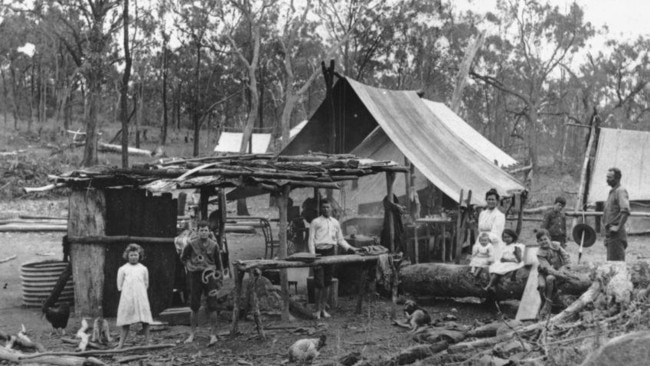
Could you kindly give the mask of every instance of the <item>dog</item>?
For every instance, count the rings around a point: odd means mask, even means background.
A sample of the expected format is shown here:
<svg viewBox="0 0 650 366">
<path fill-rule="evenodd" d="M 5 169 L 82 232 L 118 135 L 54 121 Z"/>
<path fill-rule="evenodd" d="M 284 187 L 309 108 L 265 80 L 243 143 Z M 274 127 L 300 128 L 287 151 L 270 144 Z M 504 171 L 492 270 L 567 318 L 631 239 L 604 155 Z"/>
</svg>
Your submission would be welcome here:
<svg viewBox="0 0 650 366">
<path fill-rule="evenodd" d="M 405 303 L 404 309 L 406 320 L 405 322 L 401 322 L 396 320 L 393 323 L 396 325 L 410 330 L 411 333 L 415 333 L 431 324 L 431 318 L 428 312 L 417 304 L 415 301 L 409 300 Z"/>
</svg>

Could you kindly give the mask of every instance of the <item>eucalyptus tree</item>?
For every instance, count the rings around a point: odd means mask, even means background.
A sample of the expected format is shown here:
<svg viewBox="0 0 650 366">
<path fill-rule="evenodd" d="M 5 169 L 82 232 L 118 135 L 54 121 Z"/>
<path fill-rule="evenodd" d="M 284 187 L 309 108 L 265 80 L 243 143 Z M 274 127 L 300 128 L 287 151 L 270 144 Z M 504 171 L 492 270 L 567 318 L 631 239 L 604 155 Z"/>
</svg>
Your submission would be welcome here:
<svg viewBox="0 0 650 366">
<path fill-rule="evenodd" d="M 499 0 L 497 8 L 498 12 L 491 17 L 499 31 L 498 35 L 489 35 L 486 40 L 486 45 L 480 52 L 480 63 L 469 73 L 473 78 L 505 93 L 508 97 L 509 110 L 519 118 L 515 127 L 521 131 L 526 143 L 532 170 L 536 171 L 539 165 L 538 155 L 538 135 L 541 130 L 540 114 L 549 111 L 549 83 L 558 71 L 561 63 L 565 62 L 585 45 L 586 40 L 593 36 L 594 31 L 590 23 L 585 22 L 583 9 L 576 3 L 570 5 L 567 12 L 563 12 L 557 7 L 531 0 L 525 2 L 507 1 Z"/>
<path fill-rule="evenodd" d="M 120 29 L 122 22 L 122 14 L 119 8 L 121 0 L 45 0 L 34 3 L 29 13 L 36 16 L 40 20 L 44 30 L 56 36 L 63 45 L 73 59 L 79 73 L 83 78 L 87 90 L 88 108 L 85 117 L 85 127 L 86 139 L 82 162 L 82 166 L 91 166 L 97 164 L 97 125 L 102 99 L 102 93 L 105 82 L 105 77 L 111 65 L 117 62 L 119 58 L 115 51 L 113 35 Z"/>
</svg>

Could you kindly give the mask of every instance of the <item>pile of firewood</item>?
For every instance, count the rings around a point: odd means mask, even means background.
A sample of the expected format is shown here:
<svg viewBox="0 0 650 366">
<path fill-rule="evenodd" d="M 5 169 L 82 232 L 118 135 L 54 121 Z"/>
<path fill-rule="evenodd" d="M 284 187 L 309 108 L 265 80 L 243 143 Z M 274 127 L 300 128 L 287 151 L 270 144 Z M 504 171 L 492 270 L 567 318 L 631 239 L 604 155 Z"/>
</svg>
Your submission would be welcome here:
<svg viewBox="0 0 650 366">
<path fill-rule="evenodd" d="M 489 365 L 521 364 L 530 365 L 559 364 L 565 365 L 582 363 L 586 358 L 612 338 L 641 329 L 646 330 L 650 324 L 650 305 L 646 302 L 650 297 L 650 275 L 648 262 L 626 263 L 620 261 L 592 265 L 591 285 L 580 297 L 559 313 L 537 321 L 525 323 L 506 319 L 476 327 L 471 327 L 453 322 L 438 322 L 413 334 L 413 340 L 421 344 L 403 350 L 390 357 L 361 358 L 355 361 L 355 366 L 381 366 L 419 364 L 423 365 L 448 364 Z M 326 362 L 330 365 L 342 365 L 341 360 Z"/>
</svg>

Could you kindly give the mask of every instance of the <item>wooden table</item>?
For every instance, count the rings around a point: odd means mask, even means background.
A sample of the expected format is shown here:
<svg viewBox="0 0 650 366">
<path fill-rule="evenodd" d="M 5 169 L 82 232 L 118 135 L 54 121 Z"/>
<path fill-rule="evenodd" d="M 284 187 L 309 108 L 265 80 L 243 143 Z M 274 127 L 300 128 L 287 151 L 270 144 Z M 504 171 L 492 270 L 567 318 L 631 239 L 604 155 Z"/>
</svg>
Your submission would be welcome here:
<svg viewBox="0 0 650 366">
<path fill-rule="evenodd" d="M 414 246 L 415 262 L 419 264 L 419 250 L 417 230 L 420 224 L 426 225 L 427 231 L 427 238 L 431 237 L 430 232 L 430 226 L 439 227 L 442 233 L 442 261 L 446 263 L 446 232 L 445 228 L 448 224 L 451 228 L 450 232 L 453 238 L 454 226 L 454 221 L 449 218 L 422 218 L 415 220 L 414 231 Z"/>
<path fill-rule="evenodd" d="M 231 327 L 231 335 L 235 335 L 239 332 L 238 327 L 240 299 L 242 290 L 243 277 L 247 271 L 249 274 L 249 278 L 255 282 L 263 270 L 294 268 L 315 267 L 323 265 L 343 264 L 348 263 L 374 264 L 378 261 L 379 255 L 362 255 L 352 254 L 350 255 L 335 255 L 318 258 L 310 262 L 279 260 L 270 259 L 248 260 L 241 260 L 233 263 L 234 267 L 235 293 L 233 315 Z M 367 284 L 368 266 L 362 266 L 363 272 L 359 279 L 359 292 L 356 310 L 360 315 L 364 295 Z M 265 338 L 257 299 L 256 292 L 252 291 L 251 299 L 253 303 L 252 308 L 254 319 L 259 336 Z M 289 312 L 289 294 L 282 292 L 283 306 L 283 311 Z"/>
</svg>

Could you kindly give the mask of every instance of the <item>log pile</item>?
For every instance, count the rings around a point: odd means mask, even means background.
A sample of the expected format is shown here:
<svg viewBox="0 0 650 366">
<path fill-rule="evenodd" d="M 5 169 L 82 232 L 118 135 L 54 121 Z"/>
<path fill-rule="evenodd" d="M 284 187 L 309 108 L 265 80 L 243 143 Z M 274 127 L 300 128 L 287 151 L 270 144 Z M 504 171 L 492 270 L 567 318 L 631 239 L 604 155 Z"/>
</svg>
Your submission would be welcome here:
<svg viewBox="0 0 650 366">
<path fill-rule="evenodd" d="M 55 184 L 63 184 L 67 186 L 82 185 L 107 186 L 136 184 L 152 191 L 163 191 L 174 188 L 221 187 L 235 187 L 246 186 L 257 187 L 270 192 L 279 192 L 286 185 L 296 188 L 306 187 L 340 189 L 339 182 L 358 179 L 360 177 L 381 172 L 406 172 L 405 168 L 391 161 L 376 161 L 369 159 L 360 159 L 352 155 L 313 154 L 297 156 L 278 156 L 262 154 L 244 155 L 234 155 L 188 159 L 162 159 L 154 164 L 146 164 L 127 169 L 100 167 L 74 171 L 52 178 Z"/>
<path fill-rule="evenodd" d="M 586 275 L 591 281 L 579 297 L 558 313 L 529 323 L 503 319 L 496 322 L 470 328 L 453 322 L 438 322 L 413 334 L 413 341 L 423 344 L 402 350 L 391 356 L 369 358 L 361 361 L 356 365 L 377 366 L 419 364 L 423 365 L 446 364 L 474 364 L 483 365 L 528 364 L 532 365 L 555 364 L 579 364 L 595 350 L 612 338 L 641 329 L 646 330 L 650 322 L 650 264 L 646 262 L 608 262 L 581 266 L 579 276 Z"/>
</svg>

